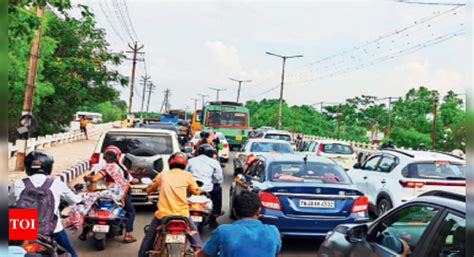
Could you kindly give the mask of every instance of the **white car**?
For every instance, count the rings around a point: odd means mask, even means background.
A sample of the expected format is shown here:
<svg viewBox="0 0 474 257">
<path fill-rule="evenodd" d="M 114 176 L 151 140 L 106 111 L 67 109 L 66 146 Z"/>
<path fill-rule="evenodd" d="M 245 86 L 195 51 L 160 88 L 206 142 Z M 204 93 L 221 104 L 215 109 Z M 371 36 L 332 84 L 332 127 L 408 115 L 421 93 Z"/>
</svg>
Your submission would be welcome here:
<svg viewBox="0 0 474 257">
<path fill-rule="evenodd" d="M 220 132 L 216 132 L 216 133 L 219 138 L 219 140 L 221 145 L 221 149 L 219 149 L 218 154 L 222 162 L 228 162 L 228 161 L 230 157 L 230 149 L 229 144 L 227 140 L 224 135 Z M 200 138 L 200 132 L 202 131 L 197 131 L 194 135 L 194 137 L 189 141 L 189 145 L 192 147 L 194 147 L 196 145 Z"/>
<path fill-rule="evenodd" d="M 311 155 L 315 155 L 323 157 L 328 158 L 334 161 L 345 170 L 351 169 L 357 162 L 357 155 L 355 149 L 352 145 L 348 143 L 330 140 L 322 140 L 320 141 L 314 141 L 310 142 L 303 153 Z"/>
<path fill-rule="evenodd" d="M 243 146 L 241 150 L 237 153 L 233 159 L 234 167 L 234 175 L 245 170 L 249 156 L 255 156 L 266 153 L 294 154 L 294 150 L 292 146 L 288 142 L 284 140 L 266 139 L 251 139 L 246 142 Z"/>
<path fill-rule="evenodd" d="M 290 143 L 294 151 L 296 151 L 296 144 L 293 139 L 291 133 L 281 130 L 266 130 L 263 135 L 262 138 L 265 139 L 270 139 L 288 141 L 286 142 Z"/>
<path fill-rule="evenodd" d="M 423 193 L 430 191 L 439 190 L 459 193 L 465 195 L 466 190 L 465 169 L 465 161 L 461 158 L 447 153 L 385 149 L 372 154 L 363 164 L 357 163 L 348 173 L 355 185 L 368 197 L 369 205 L 376 215 L 380 215 L 386 212 L 392 208 L 396 207 Z"/>
<path fill-rule="evenodd" d="M 140 181 L 140 183 L 131 186 L 132 203 L 136 204 L 155 204 L 158 198 L 157 194 L 150 196 L 147 195 L 145 189 L 148 185 L 141 183 L 141 178 L 148 178 L 152 179 L 161 171 L 169 169 L 168 164 L 168 160 L 171 154 L 181 151 L 175 132 L 168 130 L 160 129 L 138 128 L 125 128 L 123 129 L 112 129 L 102 134 L 92 155 L 90 161 L 90 167 L 96 164 L 105 162 L 103 159 L 103 152 L 106 147 L 112 145 L 116 146 L 121 150 L 122 154 L 120 162 L 126 167 L 132 176 Z M 188 148 L 187 153 L 192 149 Z"/>
</svg>

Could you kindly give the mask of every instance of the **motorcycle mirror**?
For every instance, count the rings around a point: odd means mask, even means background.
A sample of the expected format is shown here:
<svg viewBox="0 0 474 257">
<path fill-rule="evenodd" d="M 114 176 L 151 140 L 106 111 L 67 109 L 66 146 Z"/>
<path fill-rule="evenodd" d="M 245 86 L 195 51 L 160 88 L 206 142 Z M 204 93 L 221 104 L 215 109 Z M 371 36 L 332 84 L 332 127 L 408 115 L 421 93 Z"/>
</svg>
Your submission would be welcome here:
<svg viewBox="0 0 474 257">
<path fill-rule="evenodd" d="M 151 182 L 153 181 L 149 178 L 145 177 L 143 178 L 141 178 L 141 183 L 145 184 L 146 185 L 153 183 Z"/>
</svg>

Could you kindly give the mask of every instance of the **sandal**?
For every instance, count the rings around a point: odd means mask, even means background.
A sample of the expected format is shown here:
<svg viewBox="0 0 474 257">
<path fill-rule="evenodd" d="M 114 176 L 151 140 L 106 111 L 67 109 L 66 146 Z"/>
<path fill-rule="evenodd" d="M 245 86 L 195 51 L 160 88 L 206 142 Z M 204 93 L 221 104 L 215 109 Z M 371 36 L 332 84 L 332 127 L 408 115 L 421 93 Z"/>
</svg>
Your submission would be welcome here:
<svg viewBox="0 0 474 257">
<path fill-rule="evenodd" d="M 123 242 L 126 243 L 132 243 L 137 241 L 137 239 L 131 235 L 127 235 L 129 236 L 124 236 Z"/>
</svg>

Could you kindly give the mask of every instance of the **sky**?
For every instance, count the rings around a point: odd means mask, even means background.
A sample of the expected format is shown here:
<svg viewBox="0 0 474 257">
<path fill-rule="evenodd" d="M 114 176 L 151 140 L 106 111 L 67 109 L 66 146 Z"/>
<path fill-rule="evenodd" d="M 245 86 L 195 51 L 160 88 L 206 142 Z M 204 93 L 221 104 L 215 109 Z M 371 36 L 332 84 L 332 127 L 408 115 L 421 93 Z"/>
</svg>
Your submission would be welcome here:
<svg viewBox="0 0 474 257">
<path fill-rule="evenodd" d="M 241 101 L 279 98 L 282 67 L 282 59 L 265 54 L 267 51 L 283 55 L 304 55 L 302 58 L 286 59 L 284 98 L 290 105 L 314 104 L 322 101 L 337 103 L 356 96 L 371 95 L 382 98 L 403 96 L 410 88 L 422 86 L 437 90 L 443 95 L 450 90 L 463 94 L 471 82 L 471 36 L 466 23 L 468 8 L 449 5 L 433 5 L 411 4 L 383 0 L 365 1 L 193 1 L 124 0 L 72 0 L 74 4 L 87 4 L 96 15 L 99 28 L 105 28 L 112 52 L 129 51 L 127 44 L 134 39 L 144 46 L 147 73 L 157 88 L 150 101 L 150 111 L 159 111 L 163 101 L 165 88 L 171 90 L 171 105 L 173 109 L 195 108 L 193 98 L 200 98 L 198 94 L 209 95 L 208 100 L 216 100 L 216 93 L 208 87 L 221 88 L 220 100 L 236 100 L 238 83 L 228 79 L 233 78 L 253 81 L 242 84 Z M 133 101 L 133 111 L 140 111 L 143 87 L 138 83 L 141 76 L 145 75 L 145 65 L 141 61 L 137 66 L 136 92 Z M 119 8 L 125 13 L 125 1 L 134 32 L 122 25 Z M 131 73 L 131 61 L 127 60 L 115 69 L 128 77 Z M 128 101 L 130 88 L 119 88 L 122 99 Z M 124 13 L 125 24 L 129 21 Z"/>
</svg>

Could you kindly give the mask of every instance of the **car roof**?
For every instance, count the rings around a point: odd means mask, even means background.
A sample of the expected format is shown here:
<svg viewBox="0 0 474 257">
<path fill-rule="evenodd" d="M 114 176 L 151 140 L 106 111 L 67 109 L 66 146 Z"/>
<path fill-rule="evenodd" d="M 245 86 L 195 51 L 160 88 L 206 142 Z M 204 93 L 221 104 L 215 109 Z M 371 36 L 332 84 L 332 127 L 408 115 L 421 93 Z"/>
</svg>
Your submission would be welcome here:
<svg viewBox="0 0 474 257">
<path fill-rule="evenodd" d="M 449 192 L 439 191 L 432 191 L 434 192 L 429 192 L 418 197 L 409 202 L 420 202 L 439 205 L 465 214 L 466 212 L 466 201 L 465 196 L 458 194 Z"/>
<path fill-rule="evenodd" d="M 165 129 L 145 128 L 121 128 L 117 129 L 111 129 L 106 132 L 106 133 L 115 134 L 121 134 L 132 135 L 141 134 L 145 135 L 152 134 L 173 134 L 176 132 L 166 129 Z"/>
<path fill-rule="evenodd" d="M 290 135 L 292 134 L 287 131 L 279 130 L 268 130 L 264 133 L 267 134 L 281 134 Z"/>
<path fill-rule="evenodd" d="M 254 139 L 249 139 L 248 142 L 265 143 L 280 143 L 289 144 L 288 141 L 277 139 L 273 139 L 257 138 L 252 138 Z"/>
<path fill-rule="evenodd" d="M 385 153 L 394 155 L 398 157 L 409 158 L 414 161 L 428 161 L 443 160 L 453 162 L 461 163 L 465 163 L 465 160 L 458 157 L 456 157 L 448 153 L 426 151 L 404 150 L 398 149 L 384 149 L 380 151 L 377 152 L 380 153 Z"/>
<path fill-rule="evenodd" d="M 319 143 L 328 144 L 339 144 L 346 145 L 350 146 L 352 144 L 348 142 L 339 141 L 335 140 L 331 140 L 325 139 L 323 140 L 313 140 L 316 142 L 319 144 Z"/>
<path fill-rule="evenodd" d="M 304 155 L 298 154 L 291 154 L 285 153 L 287 154 L 277 153 L 261 153 L 263 154 L 258 154 L 257 157 L 260 157 L 264 159 L 269 163 L 278 161 L 279 162 L 288 162 L 303 161 Z M 315 156 L 306 156 L 308 162 L 317 162 L 329 164 L 333 164 L 335 163 L 331 160 L 323 157 Z"/>
</svg>

